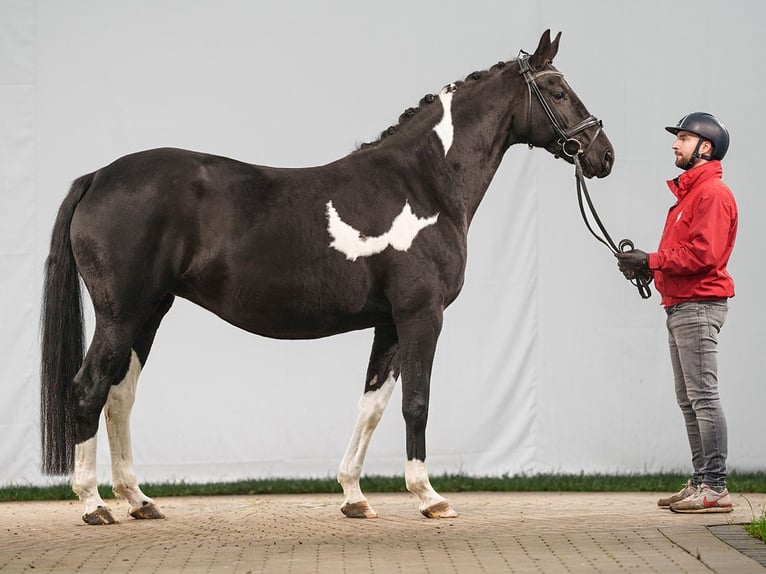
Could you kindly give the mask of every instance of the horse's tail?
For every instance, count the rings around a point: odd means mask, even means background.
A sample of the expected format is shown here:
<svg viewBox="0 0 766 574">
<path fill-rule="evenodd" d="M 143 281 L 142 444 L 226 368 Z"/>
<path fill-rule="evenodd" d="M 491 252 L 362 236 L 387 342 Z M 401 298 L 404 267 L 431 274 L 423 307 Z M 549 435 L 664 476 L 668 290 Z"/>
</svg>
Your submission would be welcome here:
<svg viewBox="0 0 766 574">
<path fill-rule="evenodd" d="M 68 474 L 72 471 L 74 459 L 75 431 L 74 406 L 72 383 L 83 362 L 85 342 L 80 280 L 70 242 L 70 227 L 76 207 L 92 183 L 94 174 L 89 174 L 76 179 L 60 207 L 52 232 L 50 252 L 46 262 L 43 295 L 41 325 L 41 409 L 40 413 L 42 454 L 42 469 L 44 473 L 54 475 Z"/>
</svg>

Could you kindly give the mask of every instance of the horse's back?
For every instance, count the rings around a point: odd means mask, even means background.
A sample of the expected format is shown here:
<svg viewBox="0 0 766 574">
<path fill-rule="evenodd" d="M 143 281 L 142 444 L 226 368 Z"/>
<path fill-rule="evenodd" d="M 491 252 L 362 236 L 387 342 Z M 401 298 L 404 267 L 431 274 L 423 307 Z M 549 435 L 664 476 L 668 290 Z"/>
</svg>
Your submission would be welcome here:
<svg viewBox="0 0 766 574">
<path fill-rule="evenodd" d="M 86 285 L 108 286 L 108 305 L 135 306 L 137 296 L 160 299 L 170 291 L 201 305 L 242 328 L 269 336 L 296 338 L 319 336 L 372 325 L 387 313 L 386 304 L 371 289 L 371 278 L 365 263 L 349 267 L 341 254 L 328 249 L 326 194 L 322 193 L 322 168 L 284 169 L 253 165 L 218 156 L 164 147 L 125 156 L 96 172 L 91 187 L 78 207 L 71 231 L 73 249 Z"/>
<path fill-rule="evenodd" d="M 98 266 L 99 274 L 125 273 L 124 268 L 135 272 L 136 259 L 142 260 L 156 274 L 177 276 L 182 273 L 184 263 L 200 240 L 205 227 L 213 227 L 228 214 L 220 208 L 221 198 L 211 196 L 215 187 L 219 195 L 253 174 L 247 165 L 225 158 L 172 148 L 163 148 L 140 152 L 122 157 L 93 174 L 91 186 L 77 207 L 71 226 L 72 245 L 82 275 L 87 285 L 92 264 Z"/>
</svg>

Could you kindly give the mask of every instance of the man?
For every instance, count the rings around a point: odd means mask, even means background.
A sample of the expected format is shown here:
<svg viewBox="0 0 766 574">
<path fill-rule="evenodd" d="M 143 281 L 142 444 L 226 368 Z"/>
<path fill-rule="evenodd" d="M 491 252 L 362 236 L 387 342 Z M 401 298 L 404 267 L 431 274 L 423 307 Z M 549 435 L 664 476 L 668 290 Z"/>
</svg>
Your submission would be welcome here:
<svg viewBox="0 0 766 574">
<path fill-rule="evenodd" d="M 692 455 L 693 475 L 680 492 L 658 501 L 658 505 L 680 513 L 731 512 L 732 503 L 726 484 L 727 428 L 718 393 L 717 368 L 718 334 L 726 319 L 729 298 L 734 296 L 734 283 L 726 268 L 735 242 L 738 223 L 737 207 L 732 193 L 722 180 L 722 161 L 729 146 L 729 131 L 713 116 L 706 113 L 692 113 L 683 117 L 676 126 L 665 128 L 677 137 L 672 147 L 675 154 L 675 165 L 685 171 L 667 184 L 678 200 L 669 210 L 658 250 L 649 254 L 640 250 L 616 254 L 619 269 L 629 278 L 640 276 L 653 278 L 667 314 L 667 325 L 677 401 L 683 414 Z"/>
</svg>

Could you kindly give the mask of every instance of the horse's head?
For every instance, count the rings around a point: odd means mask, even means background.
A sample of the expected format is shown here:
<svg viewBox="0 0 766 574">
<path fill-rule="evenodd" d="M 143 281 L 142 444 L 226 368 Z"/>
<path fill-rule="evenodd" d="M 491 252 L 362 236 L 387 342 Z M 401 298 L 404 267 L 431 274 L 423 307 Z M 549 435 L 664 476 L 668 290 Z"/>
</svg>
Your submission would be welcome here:
<svg viewBox="0 0 766 574">
<path fill-rule="evenodd" d="M 558 50 L 561 33 L 551 42 L 550 30 L 546 30 L 541 37 L 538 47 L 532 55 L 522 53 L 518 59 L 520 75 L 526 83 L 529 101 L 525 116 L 516 118 L 514 129 L 515 136 L 531 147 L 542 147 L 557 157 L 561 157 L 573 164 L 575 155 L 579 158 L 585 177 L 606 177 L 611 171 L 614 160 L 614 148 L 602 129 L 602 122 L 590 114 L 581 100 L 564 79 L 563 75 L 551 64 Z"/>
</svg>

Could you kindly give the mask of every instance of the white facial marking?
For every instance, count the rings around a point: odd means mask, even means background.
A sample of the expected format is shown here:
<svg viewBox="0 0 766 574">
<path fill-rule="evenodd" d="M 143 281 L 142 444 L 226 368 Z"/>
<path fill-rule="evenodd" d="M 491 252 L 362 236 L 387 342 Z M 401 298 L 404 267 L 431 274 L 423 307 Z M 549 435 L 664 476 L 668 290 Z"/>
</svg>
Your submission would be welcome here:
<svg viewBox="0 0 766 574">
<path fill-rule="evenodd" d="M 407 201 L 401 212 L 393 221 L 390 229 L 381 235 L 374 237 L 368 237 L 341 220 L 341 219 L 330 200 L 327 204 L 328 231 L 333 240 L 329 245 L 344 254 L 348 260 L 354 261 L 360 257 L 365 257 L 382 252 L 390 245 L 395 249 L 401 251 L 407 251 L 420 230 L 435 223 L 438 218 L 438 213 L 430 217 L 422 218 L 415 216 Z"/>
<path fill-rule="evenodd" d="M 442 143 L 444 151 L 445 158 L 453 142 L 454 130 L 452 120 L 451 105 L 453 94 L 456 89 L 454 83 L 444 87 L 439 94 L 439 98 L 442 104 L 443 110 L 443 116 L 437 125 L 433 128 Z"/>
</svg>

